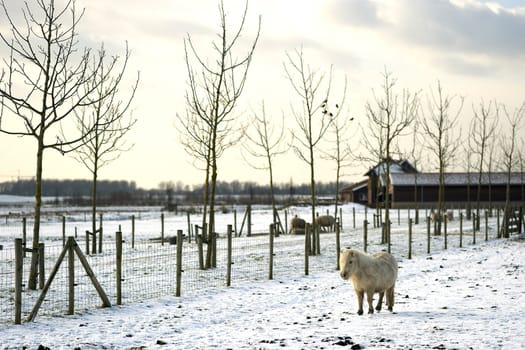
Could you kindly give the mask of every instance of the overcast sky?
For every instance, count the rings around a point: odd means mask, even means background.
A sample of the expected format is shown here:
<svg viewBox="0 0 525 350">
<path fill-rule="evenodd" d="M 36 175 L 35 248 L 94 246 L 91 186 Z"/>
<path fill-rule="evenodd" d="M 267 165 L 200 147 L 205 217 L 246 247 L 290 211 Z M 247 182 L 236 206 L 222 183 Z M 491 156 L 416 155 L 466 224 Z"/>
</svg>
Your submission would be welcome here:
<svg viewBox="0 0 525 350">
<path fill-rule="evenodd" d="M 495 99 L 513 110 L 524 101 L 525 55 L 525 8 L 524 1 L 438 0 L 252 0 L 249 4 L 246 29 L 241 44 L 246 45 L 255 37 L 259 14 L 262 19 L 261 34 L 243 95 L 235 114 L 247 121 L 263 100 L 269 115 L 278 123 L 285 119 L 285 129 L 297 128 L 290 111 L 300 103 L 285 75 L 283 64 L 286 60 L 286 54 L 302 47 L 305 59 L 310 66 L 322 72 L 334 67 L 334 93 L 339 92 L 345 75 L 349 78 L 346 98 L 348 114 L 354 117 L 355 130 L 364 122 L 364 105 L 380 90 L 381 74 L 386 68 L 396 77 L 398 88 L 420 91 L 426 96 L 439 79 L 447 94 L 466 96 L 462 117 L 466 124 L 471 117 L 473 106 Z M 86 12 L 79 29 L 82 43 L 96 48 L 102 41 L 111 54 L 122 55 L 127 40 L 132 53 L 128 74 L 130 80 L 140 71 L 141 81 L 133 107 L 133 116 L 139 121 L 127 137 L 134 147 L 101 170 L 100 178 L 130 180 L 145 188 L 153 188 L 163 181 L 181 181 L 187 184 L 202 183 L 203 172 L 195 168 L 180 144 L 180 137 L 176 127 L 176 114 L 185 112 L 184 97 L 187 86 L 184 59 L 183 39 L 189 33 L 199 50 L 207 53 L 219 29 L 218 1 L 210 0 L 82 0 L 77 0 L 77 8 L 85 7 Z M 0 134 L 0 181 L 35 176 L 36 144 L 32 138 L 18 138 Z M 266 172 L 252 168 L 243 160 L 239 146 L 229 149 L 219 161 L 219 180 L 233 180 L 267 182 Z M 90 178 L 90 173 L 70 156 L 47 150 L 45 154 L 44 178 Z M 277 159 L 276 181 L 301 183 L 309 181 L 308 166 L 291 151 Z M 225 0 L 229 23 L 236 25 L 244 4 L 244 0 Z M 318 181 L 335 181 L 333 163 L 319 161 Z M 358 180 L 370 164 L 355 163 L 343 180 Z M 355 132 L 349 137 L 352 148 L 359 149 L 361 133 Z M 18 13 L 20 0 L 5 0 L 11 12 Z M 5 21 L 0 18 L 0 30 L 6 34 Z M 240 45 L 239 57 L 245 52 L 246 46 Z M 0 52 L 5 58 L 6 52 L 3 46 Z"/>
</svg>

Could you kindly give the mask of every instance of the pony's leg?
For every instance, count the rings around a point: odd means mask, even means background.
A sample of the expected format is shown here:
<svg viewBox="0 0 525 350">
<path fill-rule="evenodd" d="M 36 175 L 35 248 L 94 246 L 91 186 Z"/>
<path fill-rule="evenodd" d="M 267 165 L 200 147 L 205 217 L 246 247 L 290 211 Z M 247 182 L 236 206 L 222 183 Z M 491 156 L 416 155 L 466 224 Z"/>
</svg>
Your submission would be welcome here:
<svg viewBox="0 0 525 350">
<path fill-rule="evenodd" d="M 379 292 L 379 297 L 376 307 L 376 309 L 378 312 L 381 311 L 382 307 L 383 298 L 385 293 L 384 290 L 383 292 Z"/>
<path fill-rule="evenodd" d="M 392 288 L 387 289 L 386 295 L 386 299 L 388 308 L 388 310 L 392 312 L 393 311 L 394 301 L 394 286 L 390 287 Z"/>
<path fill-rule="evenodd" d="M 358 315 L 362 315 L 363 313 L 363 305 L 364 291 L 359 291 L 357 290 L 355 291 L 358 299 Z"/>
<path fill-rule="evenodd" d="M 367 292 L 367 299 L 369 307 L 369 311 L 368 312 L 369 314 L 373 314 L 374 313 L 373 304 L 373 292 Z"/>
</svg>

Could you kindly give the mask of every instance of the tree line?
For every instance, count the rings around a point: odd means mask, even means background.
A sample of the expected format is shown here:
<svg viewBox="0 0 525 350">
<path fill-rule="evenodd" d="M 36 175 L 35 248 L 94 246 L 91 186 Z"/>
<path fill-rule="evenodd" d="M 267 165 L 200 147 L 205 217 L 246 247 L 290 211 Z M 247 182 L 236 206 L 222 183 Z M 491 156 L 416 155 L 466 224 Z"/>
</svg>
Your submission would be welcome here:
<svg viewBox="0 0 525 350">
<path fill-rule="evenodd" d="M 99 180 L 97 187 L 97 205 L 157 205 L 180 204 L 196 204 L 201 201 L 204 190 L 203 185 L 196 185 L 192 186 L 181 183 L 167 182 L 161 183 L 157 189 L 143 189 L 138 187 L 134 181 L 116 180 Z M 92 180 L 82 179 L 43 179 L 42 193 L 43 197 L 54 197 L 56 202 L 77 205 L 88 205 L 91 201 L 92 190 L 91 192 Z M 233 204 L 248 202 L 260 204 L 270 203 L 270 186 L 266 184 L 260 184 L 248 181 L 244 182 L 236 181 L 218 181 L 216 194 L 222 197 L 222 202 Z M 9 195 L 26 196 L 35 196 L 35 179 L 19 179 L 0 183 L 0 193 Z M 287 183 L 279 183 L 274 185 L 274 194 L 288 200 L 309 195 L 310 191 L 310 184 L 295 184 L 291 181 Z M 335 182 L 317 183 L 318 196 L 334 196 L 336 186 Z"/>
<path fill-rule="evenodd" d="M 42 187 L 42 195 L 46 197 L 87 197 L 91 195 L 91 190 L 92 180 L 62 179 L 44 179 Z M 9 195 L 28 196 L 35 196 L 35 179 L 19 179 L 19 180 L 0 183 L 0 193 Z M 103 195 L 110 195 L 119 192 L 127 192 L 132 193 L 139 190 L 134 181 L 113 181 L 103 180 L 98 182 L 97 193 Z"/>
</svg>

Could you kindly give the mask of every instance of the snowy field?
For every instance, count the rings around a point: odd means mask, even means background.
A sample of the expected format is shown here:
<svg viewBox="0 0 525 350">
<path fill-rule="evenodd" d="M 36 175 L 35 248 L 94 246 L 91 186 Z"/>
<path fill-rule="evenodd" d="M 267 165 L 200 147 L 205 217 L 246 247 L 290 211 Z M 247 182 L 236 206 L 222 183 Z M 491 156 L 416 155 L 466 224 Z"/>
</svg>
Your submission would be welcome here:
<svg viewBox="0 0 525 350">
<path fill-rule="evenodd" d="M 400 267 L 395 296 L 394 313 L 384 311 L 372 315 L 358 316 L 356 299 L 351 283 L 344 283 L 335 269 L 333 256 L 326 254 L 315 258 L 325 260 L 326 272 L 305 275 L 299 270 L 294 278 L 242 283 L 229 288 L 211 289 L 193 296 L 169 297 L 60 317 L 40 317 L 33 323 L 0 326 L 0 349 L 90 349 L 338 349 L 516 349 L 525 348 L 524 316 L 525 294 L 525 242 L 522 235 L 507 239 L 494 239 L 494 221 L 489 222 L 491 237 L 487 243 L 480 232 L 476 246 L 472 244 L 472 233 L 466 235 L 463 248 L 458 248 L 457 221 L 450 223 L 449 250 L 435 249 L 443 244 L 442 238 L 433 238 L 431 256 L 425 253 L 425 223 L 415 227 L 413 260 L 406 259 L 406 224 L 397 225 L 397 212 L 392 211 L 393 231 L 393 250 Z M 369 251 L 374 252 L 385 248 L 371 230 Z M 344 206 L 344 218 L 350 217 L 352 206 Z M 358 240 L 362 231 L 347 228 Z M 306 208 L 295 208 L 296 212 L 305 216 Z M 266 222 L 254 222 L 254 226 L 266 227 Z M 351 227 L 351 219 L 346 219 L 346 226 Z M 357 221 L 363 223 L 361 211 Z M 345 238 L 343 247 L 351 241 Z M 4 240 L 12 239 L 9 233 Z"/>
</svg>

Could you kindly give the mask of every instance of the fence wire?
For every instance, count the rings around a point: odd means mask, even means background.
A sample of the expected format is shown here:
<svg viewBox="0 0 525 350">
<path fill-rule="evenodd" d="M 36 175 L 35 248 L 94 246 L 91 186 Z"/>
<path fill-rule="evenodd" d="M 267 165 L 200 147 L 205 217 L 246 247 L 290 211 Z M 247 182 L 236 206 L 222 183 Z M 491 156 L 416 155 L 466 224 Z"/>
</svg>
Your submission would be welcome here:
<svg viewBox="0 0 525 350">
<path fill-rule="evenodd" d="M 122 258 L 122 304 L 128 304 L 175 294 L 176 290 L 177 256 L 177 245 L 150 238 L 159 237 L 157 231 L 148 233 L 134 243 L 127 234 L 124 238 Z M 199 269 L 198 245 L 193 241 L 183 240 L 181 291 L 182 296 L 189 296 L 211 288 L 221 288 L 226 285 L 228 241 L 222 233 L 217 240 L 216 267 L 204 270 Z M 231 284 L 235 286 L 250 281 L 268 280 L 270 263 L 268 234 L 256 234 L 250 237 L 236 237 L 232 238 Z M 273 279 L 283 279 L 304 276 L 305 270 L 304 235 L 281 235 L 274 238 L 273 265 Z M 116 258 L 115 235 L 107 228 L 102 253 L 85 256 L 97 280 L 113 305 L 117 303 Z M 12 323 L 14 319 L 15 265 L 14 243 L 4 240 L 0 255 L 0 323 Z M 39 311 L 38 316 L 56 316 L 68 314 L 69 302 L 69 260 L 67 254 L 59 268 Z M 83 312 L 100 308 L 103 303 L 79 259 L 74 257 L 74 312 Z M 335 233 L 321 233 L 320 238 L 321 255 L 309 257 L 309 274 L 337 270 Z M 427 226 L 422 215 L 422 222 L 414 226 L 412 255 L 426 255 L 428 246 L 432 252 L 444 249 L 445 236 L 433 236 L 427 242 Z M 399 258 L 407 258 L 408 217 L 397 217 L 398 213 L 392 212 L 392 252 Z M 27 285 L 30 263 L 30 252 L 23 260 L 22 321 L 27 320 L 42 290 L 28 290 Z M 363 221 L 354 224 L 352 218 L 346 213 L 346 229 L 341 232 L 341 248 L 349 246 L 363 249 Z M 45 278 L 49 277 L 63 248 L 61 239 L 46 241 L 45 250 Z M 463 228 L 464 234 L 461 243 L 456 224 L 447 237 L 449 248 L 473 243 L 473 228 L 471 222 L 465 221 Z M 478 234 L 478 241 L 495 238 L 499 227 L 495 218 L 491 218 Z M 370 251 L 385 250 L 385 245 L 381 243 L 381 228 L 375 228 L 370 223 L 369 236 Z M 4 233 L 13 231 L 13 238 L 20 237 L 21 227 L 11 224 L 0 226 Z M 77 237 L 80 249 L 85 252 L 85 243 L 82 235 Z M 208 248 L 204 244 L 204 260 Z M 116 228 L 117 224 L 113 222 L 111 228 Z M 172 228 L 169 235 L 174 236 Z"/>
</svg>

